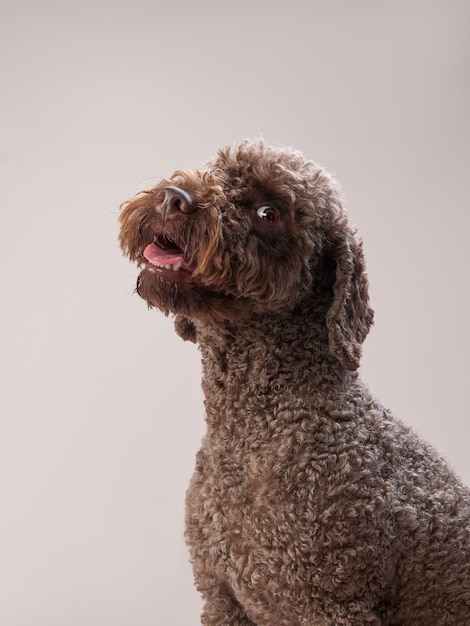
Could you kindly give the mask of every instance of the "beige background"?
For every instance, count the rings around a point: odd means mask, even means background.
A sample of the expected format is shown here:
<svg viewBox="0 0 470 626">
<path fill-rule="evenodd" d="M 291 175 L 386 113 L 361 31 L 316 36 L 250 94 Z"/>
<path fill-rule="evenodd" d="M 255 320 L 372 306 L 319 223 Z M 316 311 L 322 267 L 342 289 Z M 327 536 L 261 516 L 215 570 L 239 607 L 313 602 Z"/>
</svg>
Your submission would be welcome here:
<svg viewBox="0 0 470 626">
<path fill-rule="evenodd" d="M 175 336 L 170 323 L 132 294 L 137 270 L 122 259 L 116 242 L 118 206 L 122 201 L 178 167 L 196 167 L 224 143 L 261 133 L 269 142 L 294 145 L 335 173 L 343 183 L 349 210 L 364 238 L 377 323 L 365 345 L 363 375 L 383 401 L 440 449 L 466 481 L 470 482 L 469 435 L 469 170 L 469 3 L 465 1 L 274 1 L 264 0 L 177 2 L 21 2 L 0 2 L 1 90 L 1 255 L 0 624 L 7 626 L 184 626 L 199 623 L 200 601 L 195 591 L 182 537 L 184 495 L 204 426 L 198 351 Z"/>
</svg>

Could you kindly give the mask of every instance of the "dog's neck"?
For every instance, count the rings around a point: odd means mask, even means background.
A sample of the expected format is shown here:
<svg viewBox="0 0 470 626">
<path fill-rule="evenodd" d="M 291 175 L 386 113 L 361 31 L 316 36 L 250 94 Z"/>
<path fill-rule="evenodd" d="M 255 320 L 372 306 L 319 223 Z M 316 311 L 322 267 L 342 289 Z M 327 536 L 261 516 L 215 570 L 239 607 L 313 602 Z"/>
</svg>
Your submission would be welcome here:
<svg viewBox="0 0 470 626">
<path fill-rule="evenodd" d="M 346 372 L 329 350 L 327 331 L 324 321 L 307 318 L 303 311 L 289 313 L 251 316 L 246 322 L 240 321 L 235 324 L 198 324 L 197 330 L 203 365 L 203 387 L 206 399 L 208 425 L 217 427 L 219 420 L 229 419 L 238 404 L 240 409 L 247 408 L 250 413 L 268 411 L 287 394 L 291 400 L 297 398 L 311 398 L 328 390 L 328 396 L 334 390 L 339 391 L 349 386 L 357 377 L 356 373 Z"/>
</svg>

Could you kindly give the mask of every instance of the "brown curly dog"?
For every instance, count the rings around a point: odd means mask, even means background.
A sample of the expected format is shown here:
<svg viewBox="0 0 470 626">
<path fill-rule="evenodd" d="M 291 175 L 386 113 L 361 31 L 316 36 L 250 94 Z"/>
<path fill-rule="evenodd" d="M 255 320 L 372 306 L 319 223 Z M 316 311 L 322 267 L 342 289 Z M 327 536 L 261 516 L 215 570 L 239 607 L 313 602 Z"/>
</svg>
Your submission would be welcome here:
<svg viewBox="0 0 470 626">
<path fill-rule="evenodd" d="M 136 290 L 151 306 L 176 315 L 175 326 L 181 337 L 198 342 L 202 355 L 207 428 L 187 496 L 186 530 L 197 586 L 205 601 L 202 624 L 213 626 L 329 626 L 350 625 L 437 626 L 470 624 L 470 494 L 437 453 L 384 408 L 357 377 L 361 347 L 374 318 L 368 303 L 368 287 L 361 245 L 342 207 L 338 188 L 330 175 L 292 149 L 277 149 L 255 140 L 224 148 L 206 168 L 192 172 L 181 171 L 125 204 L 121 217 L 121 244 L 125 253 L 142 268 Z"/>
</svg>

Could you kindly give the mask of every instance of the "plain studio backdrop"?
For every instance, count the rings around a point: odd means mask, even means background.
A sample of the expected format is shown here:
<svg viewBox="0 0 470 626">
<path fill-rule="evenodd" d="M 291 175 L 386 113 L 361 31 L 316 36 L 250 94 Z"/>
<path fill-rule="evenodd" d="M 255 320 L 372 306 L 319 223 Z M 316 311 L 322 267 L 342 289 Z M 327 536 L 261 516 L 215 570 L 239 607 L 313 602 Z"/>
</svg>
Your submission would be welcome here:
<svg viewBox="0 0 470 626">
<path fill-rule="evenodd" d="M 342 183 L 349 211 L 364 240 L 376 322 L 365 344 L 362 375 L 382 401 L 438 448 L 466 482 L 470 482 L 469 356 L 469 100 L 470 4 L 466 1 L 360 1 L 261 0 L 178 2 L 141 1 L 1 2 L 1 242 L 0 625 L 14 626 L 197 626 L 201 609 L 183 539 L 184 499 L 204 425 L 198 349 L 174 335 L 171 320 L 151 310 L 133 293 L 137 270 L 122 257 L 116 241 L 119 204 L 178 168 L 197 168 L 225 143 L 259 135 L 276 145 L 293 145 L 332 171 Z"/>
</svg>

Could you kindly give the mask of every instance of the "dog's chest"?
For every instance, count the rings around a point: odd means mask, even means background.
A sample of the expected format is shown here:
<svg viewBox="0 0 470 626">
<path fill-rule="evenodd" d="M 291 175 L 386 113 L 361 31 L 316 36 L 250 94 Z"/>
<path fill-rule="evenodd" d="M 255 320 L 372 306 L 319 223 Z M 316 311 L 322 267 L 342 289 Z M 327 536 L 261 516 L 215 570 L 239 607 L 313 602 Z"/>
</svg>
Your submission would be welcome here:
<svg viewBox="0 0 470 626">
<path fill-rule="evenodd" d="M 249 554 L 253 557 L 261 551 L 269 552 L 275 544 L 280 550 L 292 543 L 293 519 L 299 533 L 302 523 L 298 505 L 296 487 L 299 477 L 293 478 L 291 469 L 282 459 L 278 450 L 235 451 L 228 444 L 215 450 L 206 445 L 198 454 L 196 470 L 188 492 L 187 505 L 187 519 L 189 527 L 198 527 L 197 535 L 191 538 L 191 531 L 187 532 L 189 542 L 194 541 L 216 568 L 225 570 L 242 560 Z"/>
</svg>

